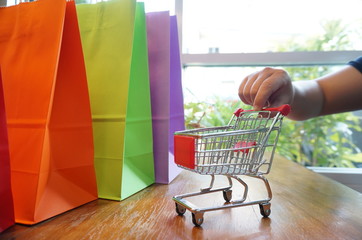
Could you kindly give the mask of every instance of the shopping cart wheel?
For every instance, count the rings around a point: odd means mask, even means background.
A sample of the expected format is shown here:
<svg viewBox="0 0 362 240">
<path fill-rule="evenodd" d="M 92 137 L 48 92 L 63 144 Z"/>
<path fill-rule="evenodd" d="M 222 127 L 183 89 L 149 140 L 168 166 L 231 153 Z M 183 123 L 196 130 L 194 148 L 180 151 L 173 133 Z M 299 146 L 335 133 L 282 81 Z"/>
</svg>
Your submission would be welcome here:
<svg viewBox="0 0 362 240">
<path fill-rule="evenodd" d="M 177 203 L 175 203 L 176 205 L 176 211 L 178 215 L 183 216 L 186 211 L 186 208 L 181 205 Z"/>
<path fill-rule="evenodd" d="M 203 213 L 192 213 L 192 221 L 194 224 L 194 225 L 198 227 L 202 225 L 200 224 L 202 224 L 204 219 L 203 218 Z"/>
<path fill-rule="evenodd" d="M 226 202 L 230 202 L 232 198 L 232 190 L 230 189 L 226 189 L 228 190 L 223 190 L 223 195 L 224 199 Z"/>
<path fill-rule="evenodd" d="M 260 212 L 263 217 L 268 217 L 270 215 L 271 211 L 270 206 L 271 208 L 271 205 L 268 201 L 267 203 L 263 203 L 259 204 Z"/>
</svg>

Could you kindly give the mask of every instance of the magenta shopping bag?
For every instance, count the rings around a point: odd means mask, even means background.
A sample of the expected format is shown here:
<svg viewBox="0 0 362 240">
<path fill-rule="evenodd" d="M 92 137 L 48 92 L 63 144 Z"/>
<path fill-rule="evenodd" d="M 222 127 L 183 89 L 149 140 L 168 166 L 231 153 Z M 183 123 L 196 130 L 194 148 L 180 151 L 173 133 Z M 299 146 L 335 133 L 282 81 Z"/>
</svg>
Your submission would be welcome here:
<svg viewBox="0 0 362 240">
<path fill-rule="evenodd" d="M 154 156 L 155 166 L 155 178 L 157 183 L 170 183 L 181 171 L 174 162 L 174 144 L 173 135 L 175 131 L 185 130 L 183 99 L 181 77 L 181 67 L 176 16 L 170 16 L 168 11 L 163 12 L 155 12 L 147 13 L 146 19 L 147 21 L 147 29 L 149 64 L 152 113 L 153 125 Z"/>
<path fill-rule="evenodd" d="M 5 108 L 3 91 L 1 73 L 1 68 L 0 70 L 0 233 L 9 227 L 14 224 L 14 214 L 13 201 L 11 189 L 10 176 L 10 162 L 8 142 L 7 127 L 5 112 Z"/>
</svg>

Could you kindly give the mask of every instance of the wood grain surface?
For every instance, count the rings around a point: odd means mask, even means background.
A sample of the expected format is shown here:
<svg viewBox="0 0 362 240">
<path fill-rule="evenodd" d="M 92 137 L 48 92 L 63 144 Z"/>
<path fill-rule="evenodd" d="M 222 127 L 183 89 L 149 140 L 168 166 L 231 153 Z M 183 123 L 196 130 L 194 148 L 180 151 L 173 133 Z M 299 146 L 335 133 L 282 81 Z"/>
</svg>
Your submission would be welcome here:
<svg viewBox="0 0 362 240">
<path fill-rule="evenodd" d="M 183 171 L 170 185 L 155 184 L 121 202 L 99 199 L 75 209 L 33 226 L 15 225 L 1 234 L 0 239 L 24 239 L 28 240 L 55 239 L 77 240 L 84 239 L 209 239 L 329 239 L 357 240 L 362 239 L 362 194 L 336 182 L 313 172 L 281 157 L 276 155 L 270 174 L 266 175 L 271 185 L 273 196 L 271 203 L 271 214 L 269 218 L 263 218 L 260 214 L 258 205 L 248 206 L 209 212 L 204 213 L 204 221 L 201 227 L 195 227 L 191 219 L 191 214 L 188 210 L 182 217 L 177 215 L 172 197 L 184 193 L 197 191 L 202 187 L 208 186 L 210 178 L 187 171 Z M 189 198 L 195 205 L 203 207 L 220 205 L 225 204 L 221 192 Z M 241 178 L 249 184 L 248 200 L 256 200 L 267 197 L 264 185 L 257 179 Z M 233 192 L 233 199 L 241 197 L 243 188 L 238 183 L 234 183 Z M 227 185 L 227 179 L 223 176 L 217 176 L 215 184 L 219 186 Z"/>
</svg>

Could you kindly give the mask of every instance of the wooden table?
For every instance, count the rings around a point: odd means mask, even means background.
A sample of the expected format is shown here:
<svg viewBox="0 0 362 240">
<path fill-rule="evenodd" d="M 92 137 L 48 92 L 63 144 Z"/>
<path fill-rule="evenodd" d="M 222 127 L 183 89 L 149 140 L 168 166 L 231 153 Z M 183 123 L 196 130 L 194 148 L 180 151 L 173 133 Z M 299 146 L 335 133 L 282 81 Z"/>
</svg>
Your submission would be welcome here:
<svg viewBox="0 0 362 240">
<path fill-rule="evenodd" d="M 267 175 L 273 191 L 271 214 L 269 218 L 263 218 L 260 214 L 258 205 L 248 206 L 204 213 L 204 222 L 201 227 L 194 227 L 191 218 L 191 214 L 188 210 L 184 216 L 178 216 L 175 211 L 175 203 L 171 200 L 174 195 L 195 191 L 209 184 L 209 176 L 203 176 L 184 170 L 170 185 L 163 185 L 155 184 L 121 202 L 100 199 L 31 227 L 20 225 L 13 226 L 0 235 L 0 239 L 52 239 L 64 239 L 69 240 L 78 239 L 213 239 L 344 239 L 362 240 L 362 194 L 325 177 L 317 174 L 281 157 L 276 156 L 270 174 Z M 218 204 L 223 204 L 224 200 L 221 193 L 214 193 L 209 195 L 191 199 L 195 204 L 203 207 Z M 266 193 L 260 180 L 243 178 L 249 185 L 249 199 L 265 197 Z M 235 182 L 233 196 L 237 197 L 238 192 L 242 193 L 242 188 Z M 216 180 L 226 184 L 226 177 L 218 176 Z"/>
</svg>

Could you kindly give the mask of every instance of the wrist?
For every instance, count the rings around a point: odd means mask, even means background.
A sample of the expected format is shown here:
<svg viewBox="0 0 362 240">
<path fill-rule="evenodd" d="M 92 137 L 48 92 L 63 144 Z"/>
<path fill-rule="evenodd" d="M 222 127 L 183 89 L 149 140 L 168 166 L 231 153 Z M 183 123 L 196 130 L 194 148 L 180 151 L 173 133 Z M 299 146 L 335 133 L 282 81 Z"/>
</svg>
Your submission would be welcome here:
<svg viewBox="0 0 362 240">
<path fill-rule="evenodd" d="M 320 115 L 322 109 L 323 101 L 323 95 L 318 83 L 313 80 L 308 80 L 302 81 L 293 82 L 293 97 L 291 103 L 292 111 L 290 115 L 288 115 L 291 119 L 296 120 L 304 120 L 315 117 Z"/>
</svg>

